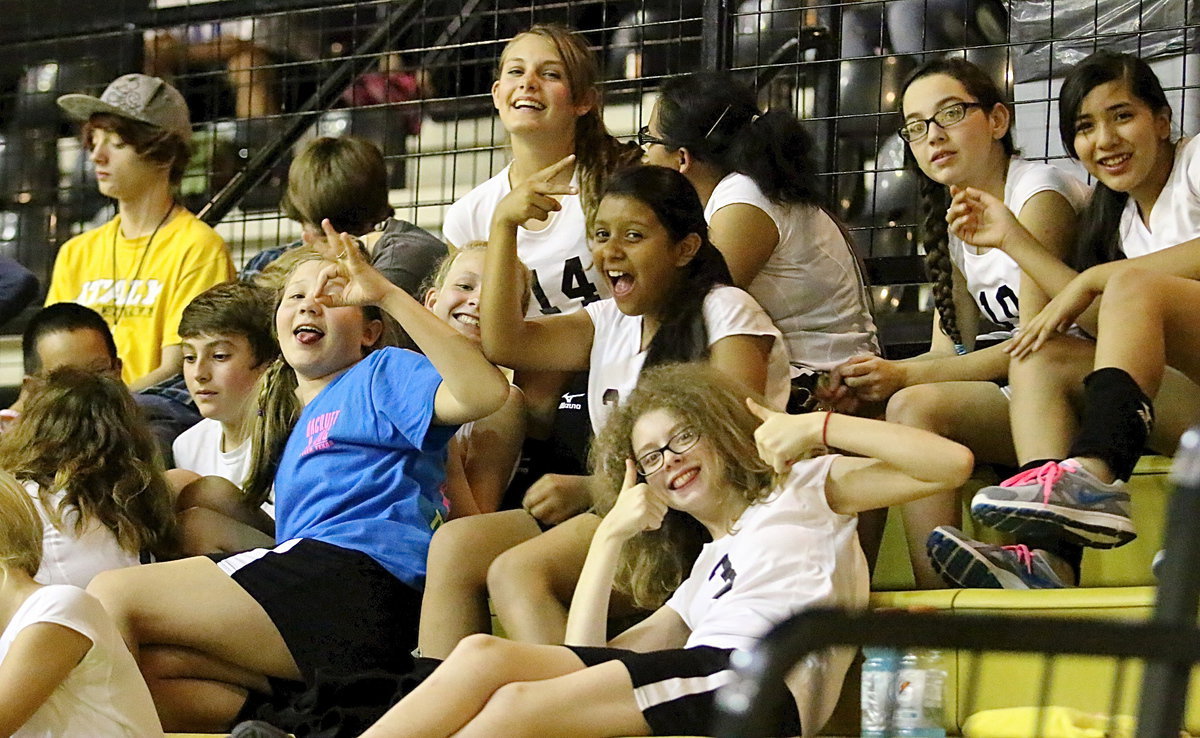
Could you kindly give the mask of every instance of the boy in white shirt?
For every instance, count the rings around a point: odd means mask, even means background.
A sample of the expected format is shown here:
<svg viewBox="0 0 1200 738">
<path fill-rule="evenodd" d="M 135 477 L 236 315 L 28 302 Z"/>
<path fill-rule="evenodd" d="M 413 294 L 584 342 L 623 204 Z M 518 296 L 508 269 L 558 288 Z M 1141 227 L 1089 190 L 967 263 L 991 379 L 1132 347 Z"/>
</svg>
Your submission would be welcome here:
<svg viewBox="0 0 1200 738">
<path fill-rule="evenodd" d="M 273 521 L 267 511 L 245 506 L 239 491 L 248 473 L 250 457 L 249 428 L 257 380 L 276 357 L 279 349 L 271 333 L 271 308 L 264 291 L 246 282 L 224 282 L 200 294 L 183 310 L 179 330 L 182 340 L 183 372 L 187 388 L 204 419 L 179 436 L 172 447 L 177 468 L 169 474 L 174 485 L 180 490 L 178 504 L 186 553 L 205 553 L 260 540 L 253 533 L 273 534 Z M 241 532 L 230 540 L 231 530 Z"/>
</svg>

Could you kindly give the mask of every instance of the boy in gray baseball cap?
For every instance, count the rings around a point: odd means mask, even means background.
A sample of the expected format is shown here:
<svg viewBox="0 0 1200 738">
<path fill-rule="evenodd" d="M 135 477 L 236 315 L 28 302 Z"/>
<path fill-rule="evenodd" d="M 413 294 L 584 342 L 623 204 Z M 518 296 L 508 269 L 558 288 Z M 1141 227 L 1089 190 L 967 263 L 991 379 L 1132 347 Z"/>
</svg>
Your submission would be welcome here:
<svg viewBox="0 0 1200 738">
<path fill-rule="evenodd" d="M 229 250 L 218 234 L 176 202 L 176 192 L 188 162 L 191 127 L 187 105 L 179 91 L 159 78 L 128 73 L 109 84 L 100 97 L 73 93 L 59 98 L 58 104 L 67 114 L 83 123 L 82 140 L 95 169 L 100 193 L 116 200 L 118 213 L 112 220 L 65 243 L 57 256 L 46 303 L 76 302 L 97 310 L 109 324 L 124 364 L 123 379 L 136 391 L 179 373 L 182 363 L 178 323 L 183 308 L 200 292 L 233 276 Z"/>
</svg>

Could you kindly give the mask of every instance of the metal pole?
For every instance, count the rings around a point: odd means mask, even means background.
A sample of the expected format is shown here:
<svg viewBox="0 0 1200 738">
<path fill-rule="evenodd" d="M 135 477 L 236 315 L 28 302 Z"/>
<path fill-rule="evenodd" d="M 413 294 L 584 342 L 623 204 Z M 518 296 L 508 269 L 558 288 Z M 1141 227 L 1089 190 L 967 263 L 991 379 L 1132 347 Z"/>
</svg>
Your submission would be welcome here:
<svg viewBox="0 0 1200 738">
<path fill-rule="evenodd" d="M 1156 623 L 1184 628 L 1194 627 L 1197 616 L 1197 605 L 1200 595 L 1200 539 L 1196 523 L 1200 518 L 1200 425 L 1186 432 L 1181 440 L 1170 478 L 1175 488 L 1171 498 L 1166 522 L 1165 551 L 1153 619 Z M 1140 700 L 1138 738 L 1177 738 L 1183 717 L 1192 663 L 1173 650 L 1164 650 L 1159 659 L 1147 660 Z"/>
<path fill-rule="evenodd" d="M 731 65 L 731 46 L 730 17 L 727 0 L 704 0 L 702 15 L 701 40 L 701 63 L 705 71 L 726 71 Z"/>
<path fill-rule="evenodd" d="M 354 50 L 354 55 L 336 66 L 314 93 L 291 118 L 283 132 L 267 146 L 259 150 L 246 165 L 199 213 L 198 217 L 210 226 L 219 223 L 247 192 L 263 178 L 273 163 L 299 139 L 312 120 L 328 108 L 354 78 L 368 70 L 376 61 L 375 54 L 383 51 L 388 40 L 400 36 L 407 25 L 415 21 L 418 1 L 409 0 L 398 4 L 385 21 L 373 34 Z"/>
</svg>

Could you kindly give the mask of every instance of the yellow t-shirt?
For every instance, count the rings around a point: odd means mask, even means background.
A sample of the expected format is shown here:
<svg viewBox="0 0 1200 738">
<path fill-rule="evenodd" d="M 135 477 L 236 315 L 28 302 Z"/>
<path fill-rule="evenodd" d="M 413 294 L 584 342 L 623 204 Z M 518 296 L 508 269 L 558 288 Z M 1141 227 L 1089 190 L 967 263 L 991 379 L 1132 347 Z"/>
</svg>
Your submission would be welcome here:
<svg viewBox="0 0 1200 738">
<path fill-rule="evenodd" d="M 158 230 L 150 244 L 150 235 L 130 240 L 120 235 L 120 215 L 102 226 L 70 239 L 58 253 L 45 305 L 61 302 L 75 302 L 97 310 L 111 326 L 119 356 L 124 362 L 122 377 L 128 384 L 160 366 L 162 348 L 182 342 L 177 332 L 182 311 L 196 295 L 213 285 L 233 278 L 234 272 L 229 250 L 220 236 L 191 213 L 182 209 Z"/>
</svg>

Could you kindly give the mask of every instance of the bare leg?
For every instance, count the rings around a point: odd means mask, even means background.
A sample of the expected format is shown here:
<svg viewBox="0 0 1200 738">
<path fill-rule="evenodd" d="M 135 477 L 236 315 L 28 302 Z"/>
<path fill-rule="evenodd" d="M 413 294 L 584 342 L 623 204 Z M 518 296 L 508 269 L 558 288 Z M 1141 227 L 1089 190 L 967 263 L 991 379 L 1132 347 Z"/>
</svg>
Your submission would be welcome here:
<svg viewBox="0 0 1200 738">
<path fill-rule="evenodd" d="M 274 520 L 259 507 L 250 505 L 239 488 L 224 478 L 216 476 L 200 477 L 183 487 L 180 491 L 177 506 L 177 510 L 185 510 L 192 507 L 201 507 L 208 508 L 272 536 L 274 535 Z"/>
<path fill-rule="evenodd" d="M 587 670 L 573 653 L 562 647 L 512 643 L 495 637 L 475 635 L 464 639 L 440 668 L 365 733 L 362 738 L 399 738 L 403 736 L 496 735 L 514 736 L 532 730 L 545 735 L 645 735 L 648 731 L 634 703 L 629 675 L 620 664 L 606 664 Z M 531 694 L 529 681 L 554 691 L 552 698 L 547 692 Z M 592 672 L 594 677 L 564 682 L 557 678 Z M 576 726 L 559 725 L 558 721 L 580 718 Z M 500 727 L 504 717 L 500 708 L 510 710 L 509 721 Z M 506 689 L 515 682 L 523 685 L 517 689 Z M 586 726 L 593 732 L 578 732 Z M 605 725 L 610 730 L 594 732 Z M 489 702 L 498 699 L 494 707 Z"/>
<path fill-rule="evenodd" d="M 498 556 L 488 570 L 487 584 L 494 606 L 507 635 L 514 640 L 530 643 L 562 644 L 565 634 L 567 611 L 592 538 L 600 519 L 593 514 L 581 514 Z"/>
<path fill-rule="evenodd" d="M 165 646 L 147 646 L 142 649 L 140 665 L 165 730 L 201 730 L 207 732 L 221 732 L 227 729 L 244 705 L 249 690 L 269 692 L 269 684 L 263 676 L 217 660 L 191 649 Z"/>
<path fill-rule="evenodd" d="M 1018 463 L 1024 464 L 1037 459 L 1064 459 L 1078 427 L 1078 404 L 1082 395 L 1082 380 L 1092 371 L 1095 345 L 1088 340 L 1063 335 L 1050 341 L 1033 354 L 1023 359 L 1010 361 L 1009 378 L 1013 391 L 1010 409 L 1012 436 Z"/>
<path fill-rule="evenodd" d="M 296 680 L 301 678 L 299 670 L 278 630 L 258 603 L 243 589 L 207 558 L 196 557 L 182 560 L 108 571 L 97 576 L 89 586 L 89 591 L 98 598 L 112 617 L 135 658 L 139 658 L 142 644 L 151 644 L 186 647 L 245 672 Z M 178 726 L 185 729 L 203 730 L 208 726 Z M 198 675 L 203 679 L 210 678 L 207 670 Z"/>
<path fill-rule="evenodd" d="M 529 736 L 573 736 L 577 738 L 650 735 L 651 731 L 635 701 L 631 678 L 624 665 L 616 661 L 605 663 L 566 675 L 546 680 L 511 683 L 498 689 L 480 713 L 457 734 L 460 738 L 488 738 L 501 735 L 515 738 Z M 563 705 L 572 705 L 571 709 L 563 709 Z"/>
<path fill-rule="evenodd" d="M 1147 395 L 1154 396 L 1160 384 L 1164 367 L 1169 364 L 1194 380 L 1200 380 L 1200 334 L 1196 330 L 1196 316 L 1200 311 L 1200 282 L 1184 278 L 1138 270 L 1125 270 L 1114 277 L 1107 286 L 1099 315 L 1100 327 L 1096 351 L 1095 368 L 1118 367 L 1129 373 Z"/>
<path fill-rule="evenodd" d="M 178 516 L 182 552 L 185 557 L 213 553 L 233 553 L 261 547 L 271 547 L 276 544 L 273 537 L 251 526 L 205 507 L 192 507 L 180 512 Z"/>
<path fill-rule="evenodd" d="M 271 60 L 270 55 L 266 50 L 247 42 L 243 42 L 234 53 L 229 56 L 227 63 L 228 79 L 236 94 L 236 114 L 241 119 L 261 117 L 278 114 L 281 110 L 275 90 L 278 82 L 276 70 L 270 66 Z"/>
<path fill-rule="evenodd" d="M 1179 440 L 1183 433 L 1200 419 L 1200 386 L 1169 366 L 1164 373 L 1158 392 L 1154 396 L 1155 422 L 1147 442 L 1148 446 L 1158 453 L 1170 456 L 1175 453 Z"/>
<path fill-rule="evenodd" d="M 941 382 L 908 387 L 894 394 L 887 406 L 886 421 L 924 429 L 963 444 L 972 450 L 979 462 L 1013 464 L 1016 458 L 1009 423 L 1009 402 L 1000 388 L 992 382 Z M 926 540 L 935 527 L 943 525 L 961 526 L 961 508 L 959 492 L 955 490 L 906 503 L 901 508 L 915 581 L 918 588 L 941 588 L 946 584 L 934 570 L 925 551 Z"/>
<path fill-rule="evenodd" d="M 463 637 L 471 634 L 491 632 L 491 625 L 487 602 L 487 570 L 497 556 L 516 545 L 539 535 L 540 531 L 533 517 L 520 509 L 453 520 L 440 527 L 433 537 L 428 558 L 427 577 L 421 612 L 418 645 L 422 656 L 445 659 Z"/>
<path fill-rule="evenodd" d="M 192 483 L 203 478 L 198 474 L 188 470 L 177 468 L 165 471 L 164 476 L 171 487 L 177 501 L 183 489 Z"/>
</svg>

